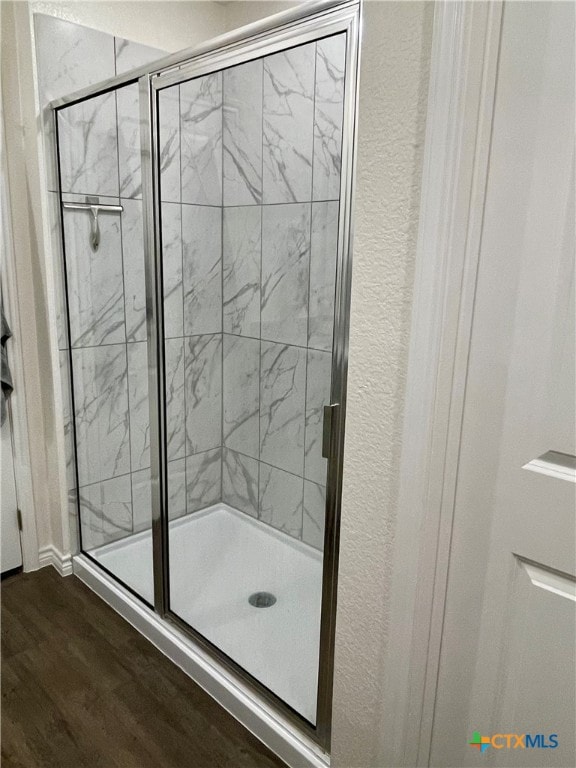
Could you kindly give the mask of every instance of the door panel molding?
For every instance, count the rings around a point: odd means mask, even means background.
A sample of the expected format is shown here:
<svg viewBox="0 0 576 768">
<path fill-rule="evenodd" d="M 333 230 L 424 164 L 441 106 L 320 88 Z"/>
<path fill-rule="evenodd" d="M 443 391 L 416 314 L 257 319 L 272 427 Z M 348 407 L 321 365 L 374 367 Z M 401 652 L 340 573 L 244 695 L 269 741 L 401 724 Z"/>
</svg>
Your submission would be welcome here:
<svg viewBox="0 0 576 768">
<path fill-rule="evenodd" d="M 382 670 L 385 694 L 378 764 L 401 766 L 427 766 L 429 761 L 447 582 L 466 380 L 491 137 L 502 14 L 501 2 L 475 3 L 436 3 L 435 11 L 421 199 L 405 409 L 390 624 L 394 627 Z"/>
<path fill-rule="evenodd" d="M 576 602 L 576 580 L 572 575 L 553 569 L 541 564 L 526 559 L 516 555 L 517 559 L 530 579 L 533 585 L 553 593 L 560 596 Z"/>
</svg>

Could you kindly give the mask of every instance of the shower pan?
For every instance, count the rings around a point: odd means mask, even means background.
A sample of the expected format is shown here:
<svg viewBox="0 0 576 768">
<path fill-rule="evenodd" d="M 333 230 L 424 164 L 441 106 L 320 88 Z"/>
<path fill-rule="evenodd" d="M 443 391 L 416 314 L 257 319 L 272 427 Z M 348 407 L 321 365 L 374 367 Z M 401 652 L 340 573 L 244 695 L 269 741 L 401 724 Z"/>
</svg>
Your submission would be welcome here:
<svg viewBox="0 0 576 768">
<path fill-rule="evenodd" d="M 360 4 L 322 0 L 267 19 L 192 50 L 182 52 L 52 103 L 60 194 L 71 391 L 71 416 L 79 539 L 74 571 L 185 669 L 286 760 L 320 764 L 330 745 L 332 668 L 344 425 L 351 252 L 351 224 Z"/>
</svg>

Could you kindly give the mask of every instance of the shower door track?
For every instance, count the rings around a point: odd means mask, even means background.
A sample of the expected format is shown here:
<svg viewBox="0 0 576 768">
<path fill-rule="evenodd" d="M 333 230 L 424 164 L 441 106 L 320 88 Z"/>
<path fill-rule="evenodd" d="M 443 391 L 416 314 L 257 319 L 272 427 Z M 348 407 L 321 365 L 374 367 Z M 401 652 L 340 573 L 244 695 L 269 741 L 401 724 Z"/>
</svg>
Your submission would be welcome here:
<svg viewBox="0 0 576 768">
<path fill-rule="evenodd" d="M 332 688 L 340 516 L 344 440 L 353 224 L 352 220 L 359 66 L 360 0 L 318 0 L 248 26 L 193 49 L 174 54 L 149 66 L 135 70 L 51 103 L 57 138 L 57 110 L 116 89 L 121 85 L 139 83 L 141 118 L 142 170 L 149 384 L 154 607 L 158 620 L 167 622 L 193 641 L 246 685 L 275 707 L 285 719 L 329 754 L 330 749 Z M 316 727 L 308 721 L 169 609 L 167 470 L 165 408 L 162 249 L 160 226 L 159 174 L 158 95 L 162 89 L 186 80 L 309 42 L 344 32 L 346 36 L 346 68 L 343 112 L 341 169 L 331 394 L 331 428 L 325 442 L 328 461 L 317 706 Z M 79 576 L 85 577 L 88 566 L 95 568 L 95 561 L 83 552 L 76 560 Z M 95 589 L 93 575 L 87 582 Z"/>
</svg>

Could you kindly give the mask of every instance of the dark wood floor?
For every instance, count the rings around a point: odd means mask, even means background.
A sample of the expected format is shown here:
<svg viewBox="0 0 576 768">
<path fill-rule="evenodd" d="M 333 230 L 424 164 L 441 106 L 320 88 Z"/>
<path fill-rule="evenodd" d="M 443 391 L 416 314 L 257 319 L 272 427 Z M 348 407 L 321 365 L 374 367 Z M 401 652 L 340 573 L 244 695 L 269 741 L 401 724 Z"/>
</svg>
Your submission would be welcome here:
<svg viewBox="0 0 576 768">
<path fill-rule="evenodd" d="M 191 680 L 75 577 L 62 578 L 51 568 L 14 576 L 2 581 L 2 768 L 81 768 L 88 765 L 103 768 L 277 768 L 284 765 Z"/>
</svg>

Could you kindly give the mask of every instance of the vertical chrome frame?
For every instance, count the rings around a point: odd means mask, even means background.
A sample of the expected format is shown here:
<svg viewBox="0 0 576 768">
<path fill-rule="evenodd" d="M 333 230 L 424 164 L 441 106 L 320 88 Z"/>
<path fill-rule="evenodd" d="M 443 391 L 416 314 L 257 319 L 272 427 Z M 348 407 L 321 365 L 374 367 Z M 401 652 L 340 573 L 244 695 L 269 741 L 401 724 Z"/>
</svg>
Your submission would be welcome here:
<svg viewBox="0 0 576 768">
<path fill-rule="evenodd" d="M 154 607 L 157 613 L 191 637 L 264 700 L 270 702 L 289 720 L 326 750 L 330 750 L 335 623 L 345 419 L 353 227 L 352 223 L 355 168 L 361 13 L 360 0 L 316 0 L 223 36 L 196 48 L 166 57 L 151 67 L 143 67 L 51 103 L 56 123 L 58 110 L 138 81 L 140 97 L 146 305 L 150 415 L 152 519 L 154 586 Z M 183 81 L 342 32 L 346 33 L 346 59 L 337 265 L 332 362 L 331 402 L 334 406 L 329 444 L 324 551 L 316 727 L 311 724 L 220 650 L 169 610 L 169 567 L 163 289 L 158 108 L 158 91 Z"/>
<path fill-rule="evenodd" d="M 343 464 L 344 454 L 351 288 L 352 274 L 354 195 L 355 185 L 358 101 L 360 66 L 361 10 L 359 6 L 357 12 L 351 19 L 347 32 L 345 90 L 342 135 L 342 150 L 337 269 L 334 314 L 334 332 L 332 356 L 331 404 L 337 405 L 332 413 L 326 493 L 326 504 L 319 669 L 317 711 L 318 741 L 330 750 L 331 732 L 335 629 L 336 616 Z"/>
<path fill-rule="evenodd" d="M 160 200 L 158 194 L 159 173 L 157 107 L 154 101 L 156 95 L 150 85 L 150 75 L 144 75 L 139 80 L 143 207 L 143 239 L 145 266 L 146 307 L 148 370 L 150 417 L 150 458 L 153 556 L 154 609 L 164 618 L 169 606 L 169 566 L 167 476 L 166 402 L 165 385 L 163 286 L 163 273 Z"/>
</svg>

